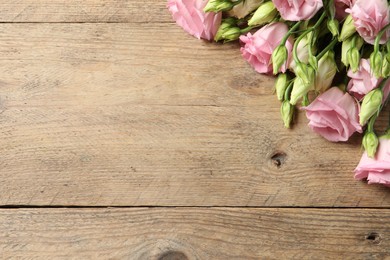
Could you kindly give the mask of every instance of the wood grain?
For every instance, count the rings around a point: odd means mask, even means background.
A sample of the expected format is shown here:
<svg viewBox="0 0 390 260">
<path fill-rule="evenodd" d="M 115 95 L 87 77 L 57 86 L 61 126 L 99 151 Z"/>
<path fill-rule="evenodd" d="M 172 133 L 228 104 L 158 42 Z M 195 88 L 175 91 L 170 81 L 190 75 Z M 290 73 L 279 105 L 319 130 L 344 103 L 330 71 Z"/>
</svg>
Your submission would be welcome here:
<svg viewBox="0 0 390 260">
<path fill-rule="evenodd" d="M 135 209 L 15 209 L 0 211 L 0 258 L 47 259 L 181 259 L 292 259 L 384 259 L 390 256 L 390 210 L 340 209 L 236 209 L 218 208 L 210 209 L 188 208 L 137 208 Z"/>
<path fill-rule="evenodd" d="M 2 0 L 0 4 L 0 22 L 25 23 L 25 22 L 44 23 L 125 23 L 129 22 L 136 23 L 148 23 L 152 22 L 157 23 L 172 22 L 169 14 L 166 9 L 166 0 L 150 0 L 146 1 L 136 0 L 43 0 L 25 0 L 21 1 L 9 0 Z"/>
<path fill-rule="evenodd" d="M 358 136 L 346 144 L 330 144 L 311 132 L 306 126 L 306 120 L 300 112 L 294 131 L 284 129 L 279 118 L 279 104 L 272 92 L 273 79 L 255 73 L 241 58 L 236 44 L 222 46 L 203 42 L 186 35 L 176 25 L 88 24 L 0 24 L 0 69 L 1 73 L 0 92 L 0 205 L 99 205 L 124 206 L 128 205 L 199 206 L 275 206 L 390 207 L 390 195 L 387 189 L 354 181 L 352 172 L 361 155 Z"/>
</svg>

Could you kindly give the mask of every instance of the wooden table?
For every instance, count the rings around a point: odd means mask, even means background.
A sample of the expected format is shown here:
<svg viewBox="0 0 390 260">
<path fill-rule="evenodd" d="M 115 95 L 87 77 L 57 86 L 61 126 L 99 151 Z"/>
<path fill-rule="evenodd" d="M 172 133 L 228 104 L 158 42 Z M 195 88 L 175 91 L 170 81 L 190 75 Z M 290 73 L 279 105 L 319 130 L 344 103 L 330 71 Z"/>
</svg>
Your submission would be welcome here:
<svg viewBox="0 0 390 260">
<path fill-rule="evenodd" d="M 173 23 L 163 1 L 117 0 L 1 0 L 0 7 L 0 204 L 0 259 L 17 258 L 32 259 L 231 259 L 287 258 L 306 259 L 383 259 L 390 256 L 390 194 L 388 189 L 353 180 L 353 170 L 361 157 L 360 136 L 354 136 L 348 144 L 330 144 L 311 132 L 303 114 L 299 113 L 293 130 L 284 129 L 279 117 L 279 104 L 273 94 L 273 78 L 256 74 L 240 56 L 238 43 L 223 45 L 203 42 L 189 36 Z M 389 112 L 388 107 L 378 126 L 384 129 Z"/>
</svg>

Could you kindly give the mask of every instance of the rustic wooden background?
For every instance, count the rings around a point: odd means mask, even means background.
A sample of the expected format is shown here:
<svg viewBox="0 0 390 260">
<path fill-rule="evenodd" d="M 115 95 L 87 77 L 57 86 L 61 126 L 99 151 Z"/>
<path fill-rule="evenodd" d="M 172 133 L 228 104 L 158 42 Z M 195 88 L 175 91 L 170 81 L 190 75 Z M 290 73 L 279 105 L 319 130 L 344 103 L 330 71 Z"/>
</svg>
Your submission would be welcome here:
<svg viewBox="0 0 390 260">
<path fill-rule="evenodd" d="M 278 258 L 317 259 L 323 258 L 382 259 L 390 256 L 390 192 L 386 188 L 354 181 L 352 172 L 361 157 L 360 136 L 354 136 L 348 144 L 330 144 L 307 129 L 305 116 L 300 112 L 294 131 L 284 129 L 279 117 L 279 105 L 272 91 L 273 79 L 257 74 L 241 59 L 237 43 L 225 45 L 203 42 L 189 36 L 172 22 L 163 0 L 22 0 L 2 0 L 0 6 L 0 258 L 50 259 L 240 259 Z M 378 125 L 384 129 L 389 112 L 388 107 Z"/>
</svg>

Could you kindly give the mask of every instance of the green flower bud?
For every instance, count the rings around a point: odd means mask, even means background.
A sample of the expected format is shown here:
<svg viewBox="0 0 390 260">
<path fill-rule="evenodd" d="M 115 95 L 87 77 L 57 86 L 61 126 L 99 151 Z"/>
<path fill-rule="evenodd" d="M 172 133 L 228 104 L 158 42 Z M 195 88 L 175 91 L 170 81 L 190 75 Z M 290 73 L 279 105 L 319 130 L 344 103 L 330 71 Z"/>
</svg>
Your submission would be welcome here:
<svg viewBox="0 0 390 260">
<path fill-rule="evenodd" d="M 329 13 L 329 17 L 332 19 L 336 18 L 335 17 L 336 12 L 336 8 L 334 2 L 334 0 L 332 0 L 328 6 L 327 7 Z"/>
<path fill-rule="evenodd" d="M 363 146 L 367 153 L 368 157 L 374 158 L 377 151 L 377 149 L 379 145 L 379 140 L 377 136 L 376 136 L 374 132 L 366 132 L 366 133 L 363 138 L 362 142 Z"/>
<path fill-rule="evenodd" d="M 218 30 L 214 38 L 214 39 L 216 42 L 219 41 L 223 40 L 223 39 L 222 35 L 228 30 L 230 29 L 232 25 L 231 23 L 227 21 L 223 21 L 218 29 Z"/>
<path fill-rule="evenodd" d="M 281 116 L 284 123 L 284 125 L 286 128 L 290 128 L 291 124 L 291 123 L 293 119 L 294 114 L 295 106 L 290 104 L 291 103 L 287 100 L 286 100 L 282 103 L 281 108 Z"/>
<path fill-rule="evenodd" d="M 331 33 L 332 33 L 333 37 L 338 37 L 339 33 L 339 24 L 338 20 L 334 19 L 330 19 L 332 20 L 328 20 L 327 25 L 328 28 Z"/>
<path fill-rule="evenodd" d="M 300 99 L 308 93 L 313 87 L 313 85 L 307 84 L 306 85 L 302 79 L 303 78 L 296 77 L 294 80 L 292 92 L 291 93 L 290 102 L 292 105 L 296 105 L 299 99 Z"/>
<path fill-rule="evenodd" d="M 230 2 L 227 1 L 223 2 L 218 5 L 217 6 L 216 10 L 213 12 L 222 12 L 231 10 L 234 6 L 235 5 Z"/>
<path fill-rule="evenodd" d="M 369 119 L 376 113 L 378 112 L 382 103 L 383 97 L 383 91 L 380 89 L 375 89 L 371 91 L 364 97 L 364 98 L 362 102 L 361 108 L 359 116 L 360 116 L 360 121 L 359 121 L 362 126 L 366 124 Z"/>
<path fill-rule="evenodd" d="M 282 66 L 286 63 L 288 56 L 288 51 L 285 45 L 279 45 L 273 52 L 271 58 L 273 66 L 273 73 L 276 74 L 277 74 Z"/>
<path fill-rule="evenodd" d="M 315 71 L 312 66 L 302 63 L 298 63 L 296 67 L 295 73 L 297 76 L 298 77 L 302 79 L 304 84 L 309 85 L 313 85 L 315 80 Z"/>
<path fill-rule="evenodd" d="M 222 41 L 220 40 L 230 41 L 238 39 L 241 34 L 241 30 L 237 26 L 237 19 L 233 18 L 234 17 L 230 17 L 223 20 L 214 38 L 215 41 Z"/>
<path fill-rule="evenodd" d="M 288 78 L 287 74 L 283 73 L 281 73 L 277 78 L 275 84 L 275 86 L 277 97 L 279 101 L 283 101 L 285 93 L 286 90 L 289 84 L 288 82 Z"/>
<path fill-rule="evenodd" d="M 383 60 L 382 69 L 382 77 L 385 78 L 389 77 L 390 75 L 390 52 L 388 53 L 387 53 Z"/>
<path fill-rule="evenodd" d="M 382 56 L 381 52 L 377 51 L 375 51 L 371 53 L 370 58 L 370 65 L 372 74 L 377 78 L 380 78 L 382 73 Z"/>
<path fill-rule="evenodd" d="M 231 2 L 227 0 L 210 0 L 204 8 L 204 12 L 220 12 L 227 11 L 231 10 L 234 6 L 235 5 Z"/>
<path fill-rule="evenodd" d="M 348 51 L 347 56 L 348 62 L 353 72 L 355 72 L 359 69 L 360 57 L 360 53 L 359 51 L 355 46 Z"/>
<path fill-rule="evenodd" d="M 339 41 L 343 41 L 350 37 L 351 36 L 356 32 L 356 29 L 354 25 L 352 16 L 350 15 L 348 15 L 344 22 L 339 38 Z"/>
<path fill-rule="evenodd" d="M 248 22 L 248 26 L 260 25 L 271 22 L 276 16 L 278 12 L 274 5 L 272 1 L 271 1 L 261 4 L 260 6 L 255 12 L 254 14 Z"/>
<path fill-rule="evenodd" d="M 331 87 L 332 83 L 337 71 L 337 66 L 334 57 L 334 52 L 332 51 L 328 51 L 319 61 L 318 69 L 316 74 L 315 85 L 315 90 L 320 93 L 324 92 Z"/>
<path fill-rule="evenodd" d="M 231 27 L 223 33 L 222 32 L 221 38 L 225 40 L 225 42 L 229 41 L 233 41 L 238 39 L 240 37 L 241 33 L 241 29 L 237 27 Z"/>
<path fill-rule="evenodd" d="M 374 158 L 378 148 L 379 144 L 379 139 L 375 134 L 374 132 L 370 132 L 366 134 L 363 139 L 363 145 L 367 153 L 368 157 Z"/>
<path fill-rule="evenodd" d="M 209 12 L 213 12 L 216 8 L 217 6 L 221 1 L 219 0 L 209 0 L 207 4 L 206 5 L 203 10 L 205 13 Z"/>
<path fill-rule="evenodd" d="M 341 59 L 344 65 L 347 67 L 350 65 L 349 62 L 347 54 L 352 47 L 358 48 L 356 49 L 360 50 L 364 42 L 364 41 L 360 36 L 356 35 L 354 36 L 349 38 L 342 42 L 342 50 Z"/>
</svg>

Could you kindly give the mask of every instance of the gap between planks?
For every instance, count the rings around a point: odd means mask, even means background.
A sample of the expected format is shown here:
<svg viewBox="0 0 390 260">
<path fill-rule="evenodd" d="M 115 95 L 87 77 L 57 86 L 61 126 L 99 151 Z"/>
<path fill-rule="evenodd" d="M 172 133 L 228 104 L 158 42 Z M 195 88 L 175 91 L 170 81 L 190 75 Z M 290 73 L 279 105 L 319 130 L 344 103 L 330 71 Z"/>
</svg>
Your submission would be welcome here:
<svg viewBox="0 0 390 260">
<path fill-rule="evenodd" d="M 325 210 L 327 209 L 332 210 L 383 210 L 390 210 L 390 207 L 358 207 L 348 206 L 344 207 L 340 206 L 336 207 L 326 206 L 315 206 L 311 207 L 305 206 L 299 207 L 301 206 L 228 206 L 224 205 L 208 206 L 193 206 L 189 205 L 169 206 L 154 205 L 148 206 L 149 205 L 131 206 L 112 206 L 108 205 L 90 206 L 81 206 L 73 205 L 75 206 L 59 205 L 3 205 L 5 206 L 0 206 L 0 210 L 15 209 L 155 209 L 182 209 L 186 208 L 193 209 L 232 209 L 263 209 L 267 210 L 274 209 L 286 209 L 309 210 L 314 209 Z"/>
</svg>

